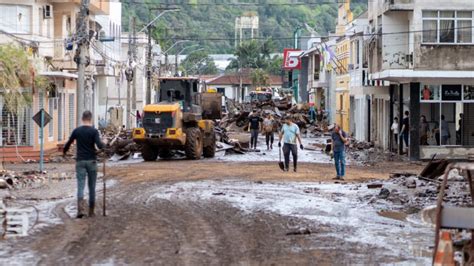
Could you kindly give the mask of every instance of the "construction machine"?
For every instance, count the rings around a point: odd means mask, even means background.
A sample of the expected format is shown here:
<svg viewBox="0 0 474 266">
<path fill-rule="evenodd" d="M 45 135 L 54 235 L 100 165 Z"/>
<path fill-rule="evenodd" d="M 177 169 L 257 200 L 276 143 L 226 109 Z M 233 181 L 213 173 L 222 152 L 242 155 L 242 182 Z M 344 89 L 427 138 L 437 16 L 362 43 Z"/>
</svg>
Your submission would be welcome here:
<svg viewBox="0 0 474 266">
<path fill-rule="evenodd" d="M 215 156 L 216 139 L 213 119 L 221 119 L 221 95 L 217 93 L 201 92 L 199 87 L 200 83 L 198 78 L 186 77 L 170 77 L 168 78 L 160 78 L 159 83 L 159 87 L 158 100 L 156 104 L 150 104 L 145 106 L 143 116 L 142 127 L 133 129 L 133 140 L 142 145 L 142 156 L 145 161 L 152 161 L 156 160 L 158 156 L 165 159 L 171 158 L 176 151 L 183 151 L 188 159 L 199 159 L 203 156 L 209 158 Z"/>
</svg>

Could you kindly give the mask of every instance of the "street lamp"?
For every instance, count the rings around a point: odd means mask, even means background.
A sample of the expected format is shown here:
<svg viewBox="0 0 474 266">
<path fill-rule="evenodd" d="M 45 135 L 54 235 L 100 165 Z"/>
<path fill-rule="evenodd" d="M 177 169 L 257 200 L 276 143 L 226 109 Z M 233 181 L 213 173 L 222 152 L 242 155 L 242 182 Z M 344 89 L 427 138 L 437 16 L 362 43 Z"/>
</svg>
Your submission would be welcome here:
<svg viewBox="0 0 474 266">
<path fill-rule="evenodd" d="M 175 55 L 175 76 L 178 76 L 178 63 L 179 65 L 178 59 L 179 55 L 187 49 L 194 47 L 198 46 L 197 45 L 196 43 L 196 45 L 192 45 L 187 47 L 185 47 Z M 193 50 L 193 52 L 200 51 L 200 50 L 204 50 L 204 48 L 198 48 L 200 49 Z"/>
<path fill-rule="evenodd" d="M 151 54 L 152 50 L 151 43 L 151 25 L 157 21 L 160 17 L 169 12 L 175 12 L 180 10 L 178 9 L 167 9 L 162 12 L 158 15 L 145 26 L 138 32 L 141 32 L 146 29 L 147 29 L 148 33 L 148 44 L 147 65 L 147 78 L 146 99 L 146 104 L 150 104 L 151 102 Z"/>
</svg>

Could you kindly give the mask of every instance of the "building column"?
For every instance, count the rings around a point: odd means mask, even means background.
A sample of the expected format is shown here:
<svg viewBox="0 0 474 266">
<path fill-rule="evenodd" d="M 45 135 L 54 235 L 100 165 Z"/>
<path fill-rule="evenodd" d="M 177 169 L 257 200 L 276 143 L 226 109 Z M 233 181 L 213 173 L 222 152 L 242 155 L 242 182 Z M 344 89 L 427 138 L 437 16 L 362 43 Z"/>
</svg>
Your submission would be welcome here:
<svg viewBox="0 0 474 266">
<path fill-rule="evenodd" d="M 399 93 L 398 97 L 399 107 L 399 113 L 398 117 L 399 123 L 399 133 L 398 140 L 399 148 L 398 146 L 399 154 L 402 155 L 403 153 L 403 147 L 404 143 L 402 138 L 401 137 L 401 131 L 404 114 L 403 111 L 404 111 L 403 106 L 403 84 L 399 84 Z"/>
<path fill-rule="evenodd" d="M 394 118 L 394 98 L 395 86 L 397 85 L 390 85 L 389 88 L 389 94 L 390 98 L 389 107 L 389 137 L 390 135 L 389 144 L 389 148 L 390 152 L 393 152 L 394 144 L 393 134 L 391 128 Z"/>
<path fill-rule="evenodd" d="M 410 128 L 409 135 L 410 139 L 409 144 L 409 153 L 411 161 L 416 161 L 420 159 L 420 136 L 419 132 L 420 114 L 420 83 L 410 83 Z"/>
</svg>

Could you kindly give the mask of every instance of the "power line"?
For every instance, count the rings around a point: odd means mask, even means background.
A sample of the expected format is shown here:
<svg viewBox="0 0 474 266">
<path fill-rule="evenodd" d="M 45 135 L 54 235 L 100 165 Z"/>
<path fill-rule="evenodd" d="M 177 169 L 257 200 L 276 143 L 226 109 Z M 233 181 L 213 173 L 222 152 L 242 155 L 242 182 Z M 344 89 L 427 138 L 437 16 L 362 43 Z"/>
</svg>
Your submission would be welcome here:
<svg viewBox="0 0 474 266">
<path fill-rule="evenodd" d="M 150 3 L 135 1 L 123 1 L 122 4 L 129 4 L 127 5 L 134 4 L 132 5 L 138 4 L 152 6 L 166 7 L 175 6 L 197 6 L 195 7 L 204 6 L 251 6 L 249 7 L 256 6 L 313 6 L 317 5 L 338 4 L 344 4 L 348 2 L 344 1 L 333 1 L 309 2 L 281 3 L 263 3 L 253 2 L 249 3 L 237 2 L 231 2 L 227 3 L 223 2 L 191 3 L 175 3 L 171 4 L 161 3 Z"/>
<path fill-rule="evenodd" d="M 434 32 L 438 32 L 438 28 L 433 30 L 425 30 L 405 31 L 395 32 L 377 33 L 357 34 L 357 36 L 365 36 L 370 37 L 377 36 L 398 35 L 415 33 Z M 213 37 L 205 38 L 199 38 L 182 36 L 182 37 L 177 36 L 172 39 L 175 41 L 181 40 L 196 41 L 228 41 L 235 40 L 235 37 L 229 38 L 231 37 L 219 37 L 211 38 Z M 293 36 L 289 37 L 276 37 L 267 36 L 263 37 L 255 37 L 251 40 L 265 40 L 269 38 L 273 40 L 293 40 L 294 38 Z M 322 35 L 318 36 L 306 36 L 309 38 L 336 38 L 351 37 L 352 35 Z M 470 29 L 474 29 L 474 25 L 469 27 L 454 27 L 448 30 Z M 169 40 L 169 38 L 161 38 L 156 40 L 158 41 L 163 40 Z"/>
</svg>

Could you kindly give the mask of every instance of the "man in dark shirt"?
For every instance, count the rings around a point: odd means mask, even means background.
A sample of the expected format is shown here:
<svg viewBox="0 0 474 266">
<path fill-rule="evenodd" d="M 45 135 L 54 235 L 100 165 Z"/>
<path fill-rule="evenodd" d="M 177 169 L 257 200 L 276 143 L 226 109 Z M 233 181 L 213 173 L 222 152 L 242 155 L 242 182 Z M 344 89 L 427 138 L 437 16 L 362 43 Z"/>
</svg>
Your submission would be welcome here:
<svg viewBox="0 0 474 266">
<path fill-rule="evenodd" d="M 405 111 L 405 116 L 402 121 L 401 136 L 403 139 L 405 143 L 406 148 L 408 148 L 409 136 L 409 111 Z"/>
<path fill-rule="evenodd" d="M 73 130 L 73 131 L 69 139 L 64 148 L 63 154 L 65 155 L 74 141 L 76 141 L 76 175 L 78 188 L 77 192 L 78 208 L 77 218 L 83 218 L 85 214 L 84 190 L 86 177 L 87 176 L 89 195 L 89 216 L 92 217 L 96 214 L 94 212 L 95 204 L 95 192 L 97 176 L 96 151 L 96 146 L 100 149 L 104 148 L 104 145 L 100 139 L 99 132 L 92 126 L 92 113 L 89 111 L 85 111 L 82 116 L 82 121 L 83 125 Z"/>
<path fill-rule="evenodd" d="M 335 124 L 333 130 L 331 134 L 332 144 L 332 148 L 334 159 L 336 171 L 336 175 L 335 180 L 344 180 L 345 174 L 345 167 L 346 163 L 345 156 L 345 146 L 347 142 L 347 134 L 341 129 L 339 125 Z"/>
<path fill-rule="evenodd" d="M 252 149 L 256 149 L 259 132 L 261 129 L 261 122 L 262 120 L 259 115 L 258 117 L 257 110 L 254 109 L 252 113 L 249 118 L 249 130 L 251 134 L 250 147 Z"/>
</svg>

